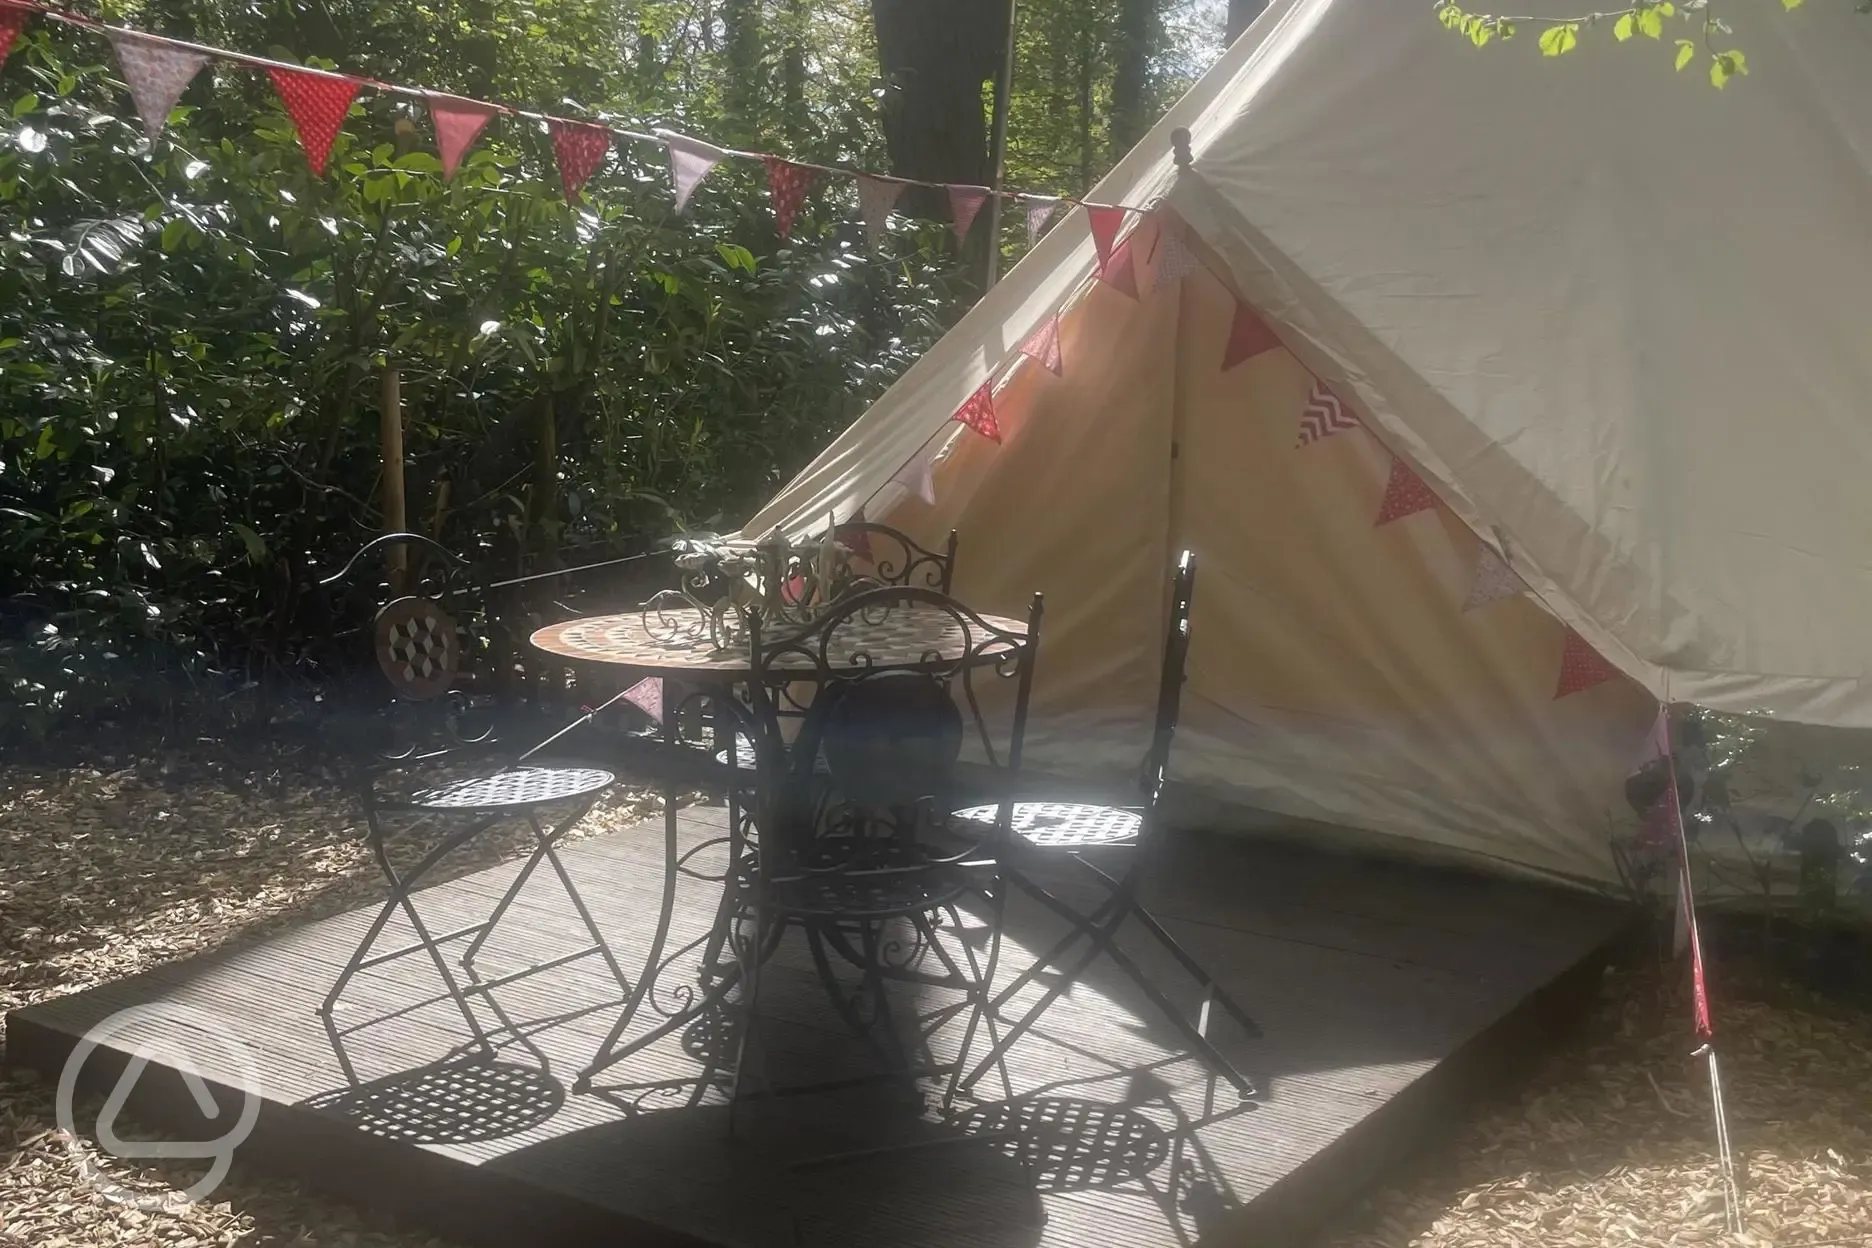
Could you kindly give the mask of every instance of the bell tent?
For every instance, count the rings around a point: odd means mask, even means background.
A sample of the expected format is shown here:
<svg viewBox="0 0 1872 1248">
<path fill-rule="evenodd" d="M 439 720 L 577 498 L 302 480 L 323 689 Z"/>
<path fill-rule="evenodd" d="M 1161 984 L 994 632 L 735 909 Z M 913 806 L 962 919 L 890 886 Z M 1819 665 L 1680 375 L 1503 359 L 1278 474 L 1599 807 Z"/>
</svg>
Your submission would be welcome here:
<svg viewBox="0 0 1872 1248">
<path fill-rule="evenodd" d="M 1170 569 L 1181 547 L 1199 552 L 1193 647 L 1172 776 L 1213 808 L 1250 809 L 1590 885 L 1617 880 L 1608 829 L 1632 822 L 1620 785 L 1641 757 L 1660 699 L 1829 726 L 1872 726 L 1872 423 L 1863 414 L 1872 379 L 1872 95 L 1872 21 L 1842 6 L 1727 5 L 1723 14 L 1751 72 L 1717 92 L 1705 74 L 1673 73 L 1668 43 L 1596 41 L 1565 57 L 1540 57 L 1531 37 L 1480 49 L 1440 25 L 1424 4 L 1277 0 L 1154 130 L 897 384 L 747 523 L 742 536 L 804 532 L 863 514 L 933 543 L 958 530 L 957 595 L 983 609 L 1015 612 L 1035 588 L 1048 602 L 1028 756 L 1051 773 L 1130 774 L 1149 734 Z"/>
</svg>

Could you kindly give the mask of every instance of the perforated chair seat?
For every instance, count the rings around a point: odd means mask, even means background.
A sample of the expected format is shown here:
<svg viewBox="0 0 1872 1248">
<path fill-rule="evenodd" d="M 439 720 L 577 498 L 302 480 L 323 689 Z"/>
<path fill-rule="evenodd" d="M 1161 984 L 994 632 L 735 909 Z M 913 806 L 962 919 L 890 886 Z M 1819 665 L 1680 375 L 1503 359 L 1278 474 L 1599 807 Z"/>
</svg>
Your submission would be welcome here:
<svg viewBox="0 0 1872 1248">
<path fill-rule="evenodd" d="M 777 912 L 805 918 L 881 919 L 931 911 L 950 903 L 969 889 L 969 880 L 962 871 L 948 868 L 932 868 L 906 871 L 857 872 L 806 876 L 773 881 L 771 896 Z"/>
<path fill-rule="evenodd" d="M 750 772 L 756 771 L 755 750 L 753 742 L 748 737 L 738 736 L 734 745 L 735 759 L 734 767 L 739 771 Z M 815 759 L 814 772 L 822 776 L 830 775 L 829 768 L 822 754 Z M 729 749 L 722 749 L 713 754 L 715 762 L 725 766 L 729 765 Z"/>
<path fill-rule="evenodd" d="M 561 766 L 520 766 L 411 792 L 402 804 L 414 809 L 438 811 L 479 811 L 520 808 L 591 796 L 614 784 L 616 777 L 611 771 L 597 768 Z"/>
<path fill-rule="evenodd" d="M 1137 839 L 1142 829 L 1143 817 L 1140 811 L 1113 806 L 1078 803 L 1020 802 L 1011 804 L 1011 830 L 1034 848 L 1065 850 L 1129 844 Z M 999 805 L 981 805 L 953 812 L 955 818 L 989 824 L 997 820 Z"/>
</svg>

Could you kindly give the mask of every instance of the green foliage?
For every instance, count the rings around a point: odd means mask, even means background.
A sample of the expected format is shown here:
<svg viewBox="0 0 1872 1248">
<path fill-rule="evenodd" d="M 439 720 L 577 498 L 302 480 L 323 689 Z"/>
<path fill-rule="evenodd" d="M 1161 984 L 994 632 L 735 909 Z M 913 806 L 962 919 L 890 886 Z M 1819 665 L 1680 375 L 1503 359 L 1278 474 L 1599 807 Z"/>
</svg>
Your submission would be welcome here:
<svg viewBox="0 0 1872 1248">
<path fill-rule="evenodd" d="M 1511 17 L 1472 13 L 1447 0 L 1439 0 L 1434 11 L 1442 25 L 1469 38 L 1477 47 L 1486 45 L 1494 36 L 1511 37 L 1518 24 L 1535 23 L 1544 27 L 1537 41 L 1542 57 L 1562 57 L 1578 48 L 1583 28 L 1609 25 L 1615 41 L 1623 44 L 1638 36 L 1661 41 L 1667 20 L 1677 19 L 1698 24 L 1701 39 L 1681 38 L 1674 40 L 1674 68 L 1680 72 L 1701 54 L 1707 56 L 1710 83 L 1720 90 L 1734 77 L 1748 75 L 1747 56 L 1739 49 L 1715 47 L 1715 40 L 1730 33 L 1713 0 L 1680 7 L 1671 0 L 1641 0 L 1625 9 L 1596 12 L 1573 18 Z M 1805 0 L 1780 0 L 1785 11 L 1801 7 Z M 1860 12 L 1870 7 L 1862 0 Z"/>
<path fill-rule="evenodd" d="M 314 178 L 263 74 L 219 64 L 195 80 L 158 141 L 146 140 L 105 39 L 43 20 L 32 23 L 0 76 L 0 744 L 80 715 L 219 717 L 224 726 L 262 713 L 309 636 L 308 587 L 383 526 L 378 406 L 384 369 L 398 370 L 403 410 L 408 525 L 499 571 L 644 548 L 678 528 L 730 526 L 776 489 L 951 323 L 977 292 L 945 225 L 899 226 L 880 256 L 867 253 L 849 183 L 813 194 L 789 244 L 775 238 L 760 167 L 735 161 L 714 172 L 683 218 L 672 217 L 664 155 L 655 147 L 619 150 L 575 211 L 562 202 L 549 144 L 534 124 L 499 118 L 452 181 L 444 184 L 419 103 L 366 90 L 350 113 L 324 178 Z M 404 6 L 340 0 L 261 5 L 219 0 L 78 0 L 80 12 L 181 38 L 638 129 L 667 125 L 718 141 L 824 162 L 886 168 L 872 13 L 866 0 L 418 0 Z M 1009 182 L 1073 192 L 1109 168 L 1116 0 L 1036 0 L 1023 6 Z M 1145 90 L 1151 115 L 1207 64 L 1222 17 L 1183 0 L 1157 9 Z"/>
<path fill-rule="evenodd" d="M 271 90 L 232 70 L 177 110 L 168 135 L 149 144 L 95 37 L 38 27 L 9 59 L 6 82 L 18 93 L 0 121 L 0 581 L 9 591 L 0 626 L 0 736 L 49 725 L 61 712 L 259 686 L 291 661 L 306 584 L 379 529 L 378 376 L 392 362 L 402 374 L 410 523 L 474 557 L 504 566 L 562 546 L 641 547 L 679 526 L 738 517 L 772 491 L 937 336 L 959 306 L 942 226 L 898 237 L 895 256 L 869 257 L 849 206 L 828 198 L 777 247 L 755 166 L 723 167 L 684 219 L 670 216 L 666 172 L 656 150 L 623 152 L 576 212 L 561 201 L 545 136 L 517 122 L 495 128 L 448 185 L 400 101 L 373 95 L 354 107 L 324 180 L 313 178 Z M 537 465 L 543 423 L 551 423 L 547 471 Z"/>
</svg>

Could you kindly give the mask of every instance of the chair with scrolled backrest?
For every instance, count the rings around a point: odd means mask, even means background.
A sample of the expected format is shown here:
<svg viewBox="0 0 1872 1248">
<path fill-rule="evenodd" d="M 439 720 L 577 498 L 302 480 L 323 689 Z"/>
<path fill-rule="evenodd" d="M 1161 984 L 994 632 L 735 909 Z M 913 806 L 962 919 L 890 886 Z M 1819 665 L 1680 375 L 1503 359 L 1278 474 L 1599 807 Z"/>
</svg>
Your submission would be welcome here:
<svg viewBox="0 0 1872 1248">
<path fill-rule="evenodd" d="M 525 884 L 542 863 L 552 867 L 592 943 L 495 982 L 599 954 L 626 996 L 630 986 L 556 852 L 556 844 L 616 780 L 608 768 L 533 760 L 545 744 L 522 750 L 503 744 L 503 721 L 475 691 L 474 661 L 486 654 L 487 606 L 468 564 L 435 542 L 417 534 L 389 534 L 367 543 L 335 574 L 321 580 L 335 622 L 359 606 L 360 591 L 381 601 L 367 628 L 333 632 L 338 641 L 367 632 L 376 672 L 362 677 L 338 654 L 329 673 L 338 682 L 326 699 L 337 709 L 327 728 L 348 760 L 365 819 L 366 838 L 387 884 L 388 897 L 318 1009 L 335 1041 L 369 1022 L 338 1030 L 331 1018 L 341 996 L 359 971 L 406 955 L 427 954 L 483 1056 L 494 1056 L 494 1046 L 468 999 L 479 994 L 510 1031 L 511 1023 L 477 970 L 476 959 Z M 412 898 L 423 878 L 453 852 L 507 819 L 524 821 L 532 831 L 533 849 L 485 921 L 438 935 L 423 920 Z M 407 829 L 390 827 L 390 819 L 467 820 L 441 837 L 414 865 L 400 870 L 391 859 L 391 846 Z M 416 933 L 415 945 L 372 955 L 390 919 L 401 911 Z M 470 983 L 463 985 L 449 968 L 442 946 L 466 938 L 458 960 Z M 374 585 L 363 585 L 362 569 L 383 567 Z M 561 808 L 550 829 L 540 820 L 548 807 Z"/>
<path fill-rule="evenodd" d="M 882 587 L 910 587 L 928 589 L 948 596 L 951 592 L 958 546 L 958 532 L 951 530 L 941 551 L 927 548 L 902 531 L 888 525 L 862 520 L 854 520 L 832 526 L 831 535 L 851 553 L 852 563 L 830 593 L 834 599 Z M 744 738 L 737 738 L 736 763 L 740 770 L 753 770 L 752 750 Z M 801 707 L 782 707 L 783 717 L 797 713 Z M 728 762 L 726 749 L 716 753 L 717 762 Z"/>
<path fill-rule="evenodd" d="M 962 1054 L 973 1040 L 1000 945 L 996 913 L 985 964 L 966 941 L 954 952 L 938 928 L 961 929 L 956 901 L 972 889 L 1003 895 L 995 875 L 1006 823 L 990 821 L 961 849 L 932 840 L 953 797 L 958 759 L 969 739 L 997 772 L 1019 769 L 1041 619 L 1041 599 L 1035 594 L 1024 627 L 991 621 L 939 590 L 888 585 L 840 599 L 808 627 L 775 632 L 755 613 L 750 622 L 751 665 L 746 703 L 735 711 L 754 752 L 758 866 L 742 886 L 742 928 L 732 948 L 744 980 L 738 1043 L 745 1047 L 755 1014 L 761 963 L 789 928 L 803 931 L 818 973 L 844 1018 L 897 1078 L 913 1074 L 886 995 L 887 980 L 958 989 L 970 1006 Z M 816 687 L 797 734 L 784 733 L 782 689 L 804 682 Z M 1013 681 L 1013 697 L 993 701 L 1006 715 L 1005 733 L 998 742 L 978 687 L 989 679 Z M 833 954 L 860 971 L 861 985 L 848 992 L 833 969 Z M 954 1080 L 964 1068 L 961 1059 L 936 1070 Z M 744 1047 L 735 1054 L 735 1085 L 740 1088 Z M 909 928 L 907 943 L 886 933 L 892 925 Z"/>
<path fill-rule="evenodd" d="M 911 586 L 932 589 L 944 594 L 952 593 L 958 542 L 958 532 L 951 530 L 942 550 L 931 550 L 896 528 L 876 522 L 853 520 L 834 526 L 833 535 L 867 571 L 860 574 L 867 583 L 888 586 Z"/>
<path fill-rule="evenodd" d="M 1193 552 L 1185 550 L 1179 558 L 1172 581 L 1171 606 L 1152 733 L 1141 777 L 1143 805 L 1135 808 L 1078 802 L 1019 802 L 1001 806 L 977 806 L 955 812 L 958 823 L 978 825 L 998 819 L 1008 821 L 1015 847 L 1029 854 L 1064 857 L 1082 867 L 1109 891 L 1102 904 L 1089 913 L 1072 907 L 1048 891 L 1023 870 L 1019 853 L 1003 868 L 1009 881 L 1071 924 L 1069 933 L 991 999 L 991 1009 L 1000 1011 L 1030 982 L 1049 971 L 1055 979 L 1040 999 L 998 1037 L 985 1058 L 959 1081 L 964 1091 L 982 1077 L 1081 976 L 1095 957 L 1104 952 L 1146 994 L 1208 1066 L 1246 1098 L 1256 1094 L 1253 1084 L 1215 1047 L 1207 1032 L 1213 1005 L 1222 1008 L 1249 1038 L 1261 1035 L 1257 1024 L 1141 903 L 1139 895 L 1145 875 L 1163 841 L 1161 807 L 1186 675 L 1196 564 Z M 1116 932 L 1127 920 L 1139 923 L 1203 989 L 1203 1001 L 1194 1022 L 1115 944 Z M 1120 877 L 1111 877 L 1081 857 L 1086 850 L 1131 848 L 1131 861 Z M 1068 966 L 1066 954 L 1082 939 L 1090 946 Z"/>
</svg>

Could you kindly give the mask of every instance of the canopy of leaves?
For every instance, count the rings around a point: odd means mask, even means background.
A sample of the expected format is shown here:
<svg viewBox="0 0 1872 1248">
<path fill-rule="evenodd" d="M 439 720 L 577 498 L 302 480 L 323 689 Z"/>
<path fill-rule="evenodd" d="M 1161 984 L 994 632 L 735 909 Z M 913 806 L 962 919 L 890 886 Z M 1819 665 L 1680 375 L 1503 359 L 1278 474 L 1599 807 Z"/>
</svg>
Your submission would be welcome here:
<svg viewBox="0 0 1872 1248">
<path fill-rule="evenodd" d="M 643 549 L 680 527 L 730 525 L 768 495 L 895 378 L 975 297 L 975 269 L 939 224 L 900 221 L 880 253 L 867 252 L 849 184 L 814 195 L 788 243 L 776 238 L 758 165 L 724 164 L 678 219 L 659 149 L 620 147 L 575 209 L 562 200 L 548 142 L 535 124 L 497 119 L 452 182 L 442 180 L 426 117 L 410 101 L 366 91 L 352 108 L 324 178 L 314 178 L 265 76 L 219 63 L 196 80 L 159 140 L 146 140 L 106 39 L 42 20 L 32 23 L 0 75 L 0 741 L 89 713 L 200 708 L 209 692 L 242 712 L 291 666 L 304 630 L 305 587 L 382 528 L 378 397 L 385 368 L 401 376 L 409 525 L 492 567 Z M 135 0 L 79 6 L 94 16 L 201 42 L 569 115 L 661 126 L 819 161 L 885 167 L 872 15 L 861 0 L 427 0 L 394 6 L 352 0 Z M 1038 0 L 1023 9 L 1010 183 L 1078 191 L 1109 166 L 1112 53 L 1106 0 Z M 1151 28 L 1147 104 L 1156 109 L 1219 43 L 1220 24 L 1181 10 Z"/>
</svg>

